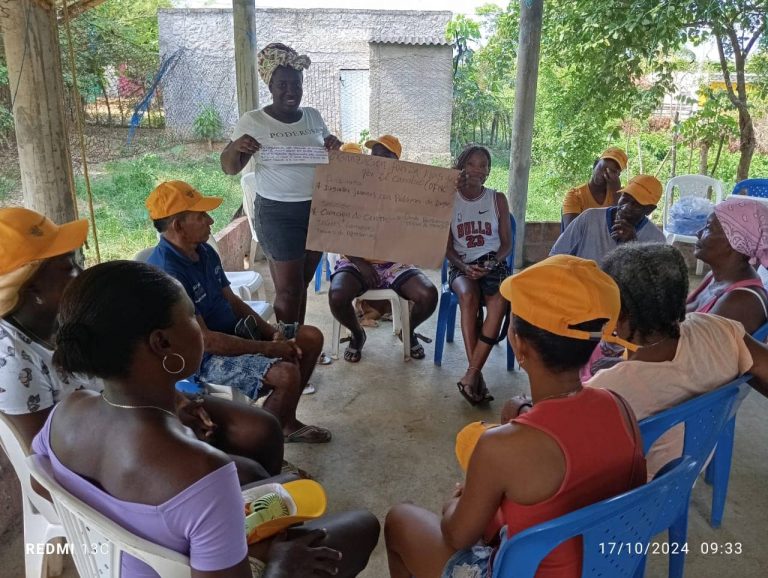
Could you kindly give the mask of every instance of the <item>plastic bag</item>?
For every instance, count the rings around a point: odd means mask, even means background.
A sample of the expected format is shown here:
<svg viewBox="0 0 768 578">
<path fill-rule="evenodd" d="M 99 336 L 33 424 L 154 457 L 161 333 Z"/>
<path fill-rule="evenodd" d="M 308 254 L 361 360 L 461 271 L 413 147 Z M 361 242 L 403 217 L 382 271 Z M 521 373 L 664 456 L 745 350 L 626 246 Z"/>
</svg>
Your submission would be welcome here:
<svg viewBox="0 0 768 578">
<path fill-rule="evenodd" d="M 705 226 L 708 217 L 714 208 L 714 204 L 706 198 L 694 196 L 685 196 L 671 206 L 668 213 L 667 230 L 674 233 L 684 235 L 695 235 L 698 230 Z"/>
</svg>

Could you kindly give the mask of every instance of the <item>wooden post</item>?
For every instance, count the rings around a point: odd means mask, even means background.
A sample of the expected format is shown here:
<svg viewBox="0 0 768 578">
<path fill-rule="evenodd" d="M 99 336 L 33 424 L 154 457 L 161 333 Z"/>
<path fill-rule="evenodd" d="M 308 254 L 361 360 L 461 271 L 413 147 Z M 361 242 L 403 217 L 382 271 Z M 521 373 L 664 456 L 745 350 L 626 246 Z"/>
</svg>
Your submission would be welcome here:
<svg viewBox="0 0 768 578">
<path fill-rule="evenodd" d="M 233 0 L 233 23 L 238 107 L 240 116 L 259 107 L 257 63 L 257 46 L 255 22 L 255 0 Z"/>
<path fill-rule="evenodd" d="M 525 234 L 525 222 L 532 141 L 541 37 L 543 9 L 543 0 L 520 0 L 521 12 L 517 64 L 516 91 L 510 158 L 509 191 L 512 211 L 517 225 L 517 237 L 515 251 L 515 268 L 520 268 L 523 263 L 523 250 Z"/>
<path fill-rule="evenodd" d="M 0 0 L 0 27 L 3 32 L 19 157 L 24 205 L 46 215 L 55 222 L 61 223 L 73 220 L 77 215 L 73 194 L 74 183 L 67 134 L 67 125 L 63 110 L 64 94 L 59 43 L 54 6 L 47 0 Z"/>
</svg>

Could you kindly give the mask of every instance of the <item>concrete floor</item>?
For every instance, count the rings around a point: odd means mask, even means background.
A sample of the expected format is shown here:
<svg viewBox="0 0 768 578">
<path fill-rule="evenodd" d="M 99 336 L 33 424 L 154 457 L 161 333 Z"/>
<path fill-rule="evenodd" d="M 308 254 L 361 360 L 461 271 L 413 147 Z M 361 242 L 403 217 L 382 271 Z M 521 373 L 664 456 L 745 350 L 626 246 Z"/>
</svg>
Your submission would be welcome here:
<svg viewBox="0 0 768 578">
<path fill-rule="evenodd" d="M 454 435 L 465 423 L 477 420 L 495 421 L 503 398 L 528 391 L 526 375 L 518 371 L 506 373 L 504 347 L 494 349 L 484 374 L 496 401 L 486 410 L 473 409 L 461 398 L 454 385 L 466 366 L 458 330 L 456 343 L 446 346 L 442 368 L 432 365 L 433 345 L 427 345 L 428 359 L 403 363 L 400 343 L 391 333 L 390 323 L 368 331 L 369 338 L 359 365 L 352 365 L 340 360 L 329 366 L 319 366 L 313 380 L 319 392 L 302 398 L 299 418 L 330 428 L 335 436 L 330 445 L 287 445 L 286 458 L 311 472 L 327 488 L 330 512 L 366 506 L 382 520 L 389 506 L 407 499 L 437 512 L 461 477 L 453 452 Z M 768 552 L 763 545 L 768 522 L 768 498 L 763 486 L 768 478 L 768 445 L 760 441 L 768 439 L 768 401 L 753 392 L 743 404 L 738 421 L 732 476 L 725 519 L 721 530 L 712 530 L 708 523 L 710 488 L 700 481 L 695 488 L 690 516 L 687 576 L 696 578 L 755 577 L 766 575 L 759 567 L 768 563 Z M 13 578 L 23 577 L 23 547 L 20 528 L 16 535 L 6 535 L 0 546 L 0 577 Z M 307 322 L 321 328 L 328 339 L 331 332 L 331 318 L 327 305 L 327 281 L 321 294 L 311 293 Z M 741 542 L 741 555 L 704 555 L 700 553 L 702 542 Z M 363 577 L 380 578 L 388 576 L 382 537 Z M 666 577 L 666 560 L 660 556 L 650 559 L 647 577 Z M 436 320 L 435 316 L 419 331 L 433 337 Z M 64 576 L 74 578 L 77 573 L 70 567 Z"/>
</svg>

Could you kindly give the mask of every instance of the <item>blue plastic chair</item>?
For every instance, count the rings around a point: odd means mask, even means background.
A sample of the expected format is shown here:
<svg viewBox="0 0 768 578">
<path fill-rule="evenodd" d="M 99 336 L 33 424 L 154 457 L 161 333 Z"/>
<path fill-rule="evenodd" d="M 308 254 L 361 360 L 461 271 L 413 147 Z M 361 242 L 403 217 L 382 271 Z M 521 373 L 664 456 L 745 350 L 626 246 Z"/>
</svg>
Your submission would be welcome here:
<svg viewBox="0 0 768 578">
<path fill-rule="evenodd" d="M 751 336 L 756 340 L 765 343 L 768 338 L 768 322 L 755 331 Z"/>
<path fill-rule="evenodd" d="M 448 282 L 448 261 L 445 259 L 441 271 L 441 292 L 439 304 L 434 357 L 434 364 L 441 367 L 444 347 L 445 343 L 453 343 L 456 323 L 456 313 L 458 306 L 458 296 L 452 291 Z M 512 251 L 506 260 L 509 271 L 513 271 L 515 258 L 516 224 L 514 217 L 510 213 L 510 219 L 512 238 Z M 514 371 L 515 356 L 508 339 L 505 339 L 507 351 L 507 371 Z"/>
<path fill-rule="evenodd" d="M 713 486 L 713 497 L 710 524 L 713 528 L 720 528 L 723 518 L 731 467 L 735 433 L 735 416 L 726 427 L 717 443 L 714 456 L 705 471 L 705 479 L 706 483 Z M 753 333 L 752 337 L 756 340 L 764 343 L 768 338 L 768 322 Z"/>
<path fill-rule="evenodd" d="M 746 373 L 732 382 L 713 391 L 702 395 L 640 421 L 639 425 L 646 453 L 660 436 L 676 425 L 684 423 L 685 427 L 683 454 L 692 457 L 701 469 L 721 439 L 730 444 L 732 450 L 735 416 L 743 400 L 749 393 L 751 389 L 747 382 L 752 376 Z M 716 513 L 721 519 L 727 488 L 730 469 L 730 451 L 727 462 L 724 458 L 715 466 L 712 517 L 714 521 Z M 667 516 L 655 530 L 655 534 L 669 528 L 669 542 L 685 543 L 687 535 L 688 507 L 686 498 L 686 507 L 679 516 Z M 669 556 L 669 578 L 682 578 L 685 560 L 685 552 L 679 551 Z M 686 491 L 690 494 L 692 484 Z M 719 506 L 720 512 L 714 511 Z"/>
<path fill-rule="evenodd" d="M 330 281 L 331 275 L 331 268 L 330 263 L 327 256 L 327 253 L 323 253 L 321 258 L 316 269 L 314 278 L 315 286 L 315 291 L 316 293 L 320 292 L 322 283 L 323 273 L 323 267 L 325 266 L 326 275 L 326 280 Z"/>
<path fill-rule="evenodd" d="M 768 198 L 768 179 L 746 179 L 736 184 L 732 192 L 734 195 L 738 194 L 756 197 Z"/>
<path fill-rule="evenodd" d="M 662 517 L 671 512 L 687 511 L 687 501 L 691 487 L 701 467 L 700 463 L 686 456 L 650 483 L 615 497 L 596 503 L 560 517 L 529 528 L 507 539 L 502 535 L 502 543 L 493 564 L 493 578 L 533 578 L 541 562 L 551 550 L 572 537 L 582 536 L 583 546 L 582 577 L 597 577 L 642 576 L 645 547 L 654 535 Z"/>
<path fill-rule="evenodd" d="M 196 379 L 194 375 L 186 379 L 182 380 L 176 382 L 175 387 L 177 391 L 184 393 L 193 394 L 202 393 L 204 392 L 204 388 Z"/>
</svg>

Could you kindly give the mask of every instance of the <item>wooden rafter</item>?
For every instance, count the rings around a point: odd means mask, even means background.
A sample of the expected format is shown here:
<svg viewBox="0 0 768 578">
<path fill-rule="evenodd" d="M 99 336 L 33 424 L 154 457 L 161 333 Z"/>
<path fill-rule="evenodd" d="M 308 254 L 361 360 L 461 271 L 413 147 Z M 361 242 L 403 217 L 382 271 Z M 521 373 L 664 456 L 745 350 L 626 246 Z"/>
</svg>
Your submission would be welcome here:
<svg viewBox="0 0 768 578">
<path fill-rule="evenodd" d="M 106 0 L 76 0 L 72 1 L 68 0 L 63 0 L 62 3 L 67 2 L 67 9 L 69 18 L 72 19 L 89 10 L 103 3 Z M 61 21 L 64 17 L 64 13 L 63 9 L 60 9 L 58 19 Z"/>
</svg>

